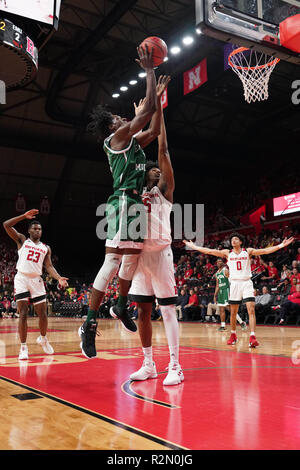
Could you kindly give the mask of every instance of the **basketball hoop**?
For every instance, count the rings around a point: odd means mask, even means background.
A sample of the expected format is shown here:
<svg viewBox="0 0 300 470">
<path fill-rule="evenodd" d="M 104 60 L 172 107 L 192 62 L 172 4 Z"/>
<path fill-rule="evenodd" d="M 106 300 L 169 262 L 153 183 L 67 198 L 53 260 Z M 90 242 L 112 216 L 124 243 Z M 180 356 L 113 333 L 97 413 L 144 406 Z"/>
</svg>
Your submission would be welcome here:
<svg viewBox="0 0 300 470">
<path fill-rule="evenodd" d="M 268 90 L 269 80 L 270 76 L 276 65 L 281 60 L 277 58 L 261 52 L 243 47 L 239 47 L 230 53 L 228 59 L 228 63 L 232 69 L 238 76 L 242 82 L 243 86 L 245 99 L 248 103 L 265 100 L 269 98 Z"/>
</svg>

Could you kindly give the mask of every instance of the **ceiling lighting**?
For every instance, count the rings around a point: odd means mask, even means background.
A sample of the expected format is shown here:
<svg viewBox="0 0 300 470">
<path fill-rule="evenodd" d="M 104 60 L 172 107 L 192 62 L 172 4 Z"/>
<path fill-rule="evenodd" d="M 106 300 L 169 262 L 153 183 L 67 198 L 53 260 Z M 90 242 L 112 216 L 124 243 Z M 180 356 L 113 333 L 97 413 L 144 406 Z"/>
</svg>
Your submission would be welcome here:
<svg viewBox="0 0 300 470">
<path fill-rule="evenodd" d="M 138 83 L 137 80 L 130 80 L 129 83 L 131 85 L 136 85 Z"/>
<path fill-rule="evenodd" d="M 195 30 L 198 35 L 202 34 L 201 30 L 199 28 L 195 28 L 197 29 Z"/>
<path fill-rule="evenodd" d="M 119 93 L 115 93 L 111 96 L 114 98 L 117 98 L 121 95 Z"/>
<path fill-rule="evenodd" d="M 128 90 L 128 87 L 126 86 L 121 86 L 120 89 L 123 93 L 124 92 Z"/>
<path fill-rule="evenodd" d="M 175 55 L 179 53 L 181 51 L 180 47 L 176 46 L 175 46 L 171 48 L 170 51 L 171 53 Z"/>
<path fill-rule="evenodd" d="M 164 59 L 164 63 L 165 62 L 169 60 L 168 57 L 165 57 Z"/>
<path fill-rule="evenodd" d="M 193 37 L 189 36 L 185 36 L 187 37 L 184 37 L 182 41 L 184 45 L 189 45 L 193 43 L 194 41 Z"/>
<path fill-rule="evenodd" d="M 137 75 L 141 78 L 142 78 L 146 77 L 146 73 L 144 72 L 142 72 Z"/>
</svg>

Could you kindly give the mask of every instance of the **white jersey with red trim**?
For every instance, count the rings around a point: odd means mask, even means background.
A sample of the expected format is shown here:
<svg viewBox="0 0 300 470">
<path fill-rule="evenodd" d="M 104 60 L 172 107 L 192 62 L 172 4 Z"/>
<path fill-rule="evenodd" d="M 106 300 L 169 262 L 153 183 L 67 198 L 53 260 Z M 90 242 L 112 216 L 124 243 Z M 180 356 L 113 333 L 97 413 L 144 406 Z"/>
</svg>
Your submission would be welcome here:
<svg viewBox="0 0 300 470">
<path fill-rule="evenodd" d="M 18 251 L 18 261 L 16 267 L 17 271 L 26 275 L 30 277 L 34 277 L 41 276 L 43 271 L 43 265 L 46 254 L 47 256 L 48 249 L 47 245 L 46 245 L 41 242 L 35 243 L 30 239 L 26 239 L 22 246 Z"/>
<path fill-rule="evenodd" d="M 171 234 L 170 215 L 172 207 L 172 203 L 165 198 L 158 187 L 155 186 L 149 191 L 145 188 L 142 195 L 142 199 L 147 211 L 147 234 L 145 237 L 143 249 L 145 251 L 157 251 L 162 249 L 171 244 L 172 240 Z"/>
<path fill-rule="evenodd" d="M 238 254 L 233 251 L 233 250 L 229 252 L 227 263 L 229 270 L 229 281 L 236 280 L 247 280 L 251 279 L 251 268 L 250 257 L 247 251 L 242 248 L 241 252 Z"/>
</svg>

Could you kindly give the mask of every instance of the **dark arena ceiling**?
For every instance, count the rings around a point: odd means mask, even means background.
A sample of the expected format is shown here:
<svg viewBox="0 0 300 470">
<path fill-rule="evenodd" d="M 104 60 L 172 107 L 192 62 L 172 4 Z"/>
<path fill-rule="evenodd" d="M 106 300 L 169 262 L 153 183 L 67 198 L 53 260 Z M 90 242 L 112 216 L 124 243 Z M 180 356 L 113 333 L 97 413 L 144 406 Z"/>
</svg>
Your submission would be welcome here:
<svg viewBox="0 0 300 470">
<path fill-rule="evenodd" d="M 300 105 L 292 104 L 292 83 L 300 78 L 300 67 L 281 60 L 271 76 L 269 101 L 248 105 L 244 100 L 240 80 L 231 70 L 224 71 L 224 43 L 195 33 L 195 0 L 62 0 L 61 15 L 58 30 L 41 50 L 39 56 L 39 70 L 35 79 L 24 88 L 8 92 L 6 105 L 0 105 L 0 181 L 1 211 L 3 218 L 14 215 L 15 196 L 19 192 L 25 194 L 29 208 L 36 205 L 45 193 L 51 201 L 51 214 L 45 222 L 47 236 L 56 243 L 61 238 L 73 239 L 74 231 L 85 244 L 95 239 L 96 207 L 106 200 L 111 191 L 111 177 L 105 156 L 93 138 L 85 132 L 88 114 L 96 103 L 108 103 L 114 111 L 129 118 L 133 117 L 133 103 L 145 95 L 145 81 L 141 79 L 115 100 L 111 95 L 141 71 L 135 62 L 137 45 L 148 36 L 160 36 L 170 46 L 180 44 L 186 34 L 193 34 L 194 43 L 188 47 L 183 46 L 180 54 L 173 56 L 157 70 L 157 74 L 169 74 L 173 77 L 169 87 L 169 103 L 165 113 L 169 144 L 174 165 L 176 182 L 175 198 L 180 202 L 200 202 L 216 208 L 221 197 L 229 201 L 248 188 L 253 189 L 258 178 L 262 174 L 276 181 L 279 186 L 287 171 L 299 172 Z M 194 92 L 183 96 L 183 72 L 191 68 L 205 58 L 207 59 L 208 81 Z M 157 146 L 153 143 L 146 152 L 148 158 L 155 158 Z M 99 259 L 104 255 L 99 243 Z"/>
</svg>

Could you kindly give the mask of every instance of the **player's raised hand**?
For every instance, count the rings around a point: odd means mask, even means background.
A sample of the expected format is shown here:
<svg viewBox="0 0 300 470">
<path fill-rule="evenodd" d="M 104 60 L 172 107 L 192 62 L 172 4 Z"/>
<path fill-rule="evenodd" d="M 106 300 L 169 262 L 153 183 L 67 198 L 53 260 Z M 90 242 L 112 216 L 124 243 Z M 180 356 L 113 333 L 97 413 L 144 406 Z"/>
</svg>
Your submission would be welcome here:
<svg viewBox="0 0 300 470">
<path fill-rule="evenodd" d="M 188 247 L 194 250 L 198 249 L 197 248 L 197 247 L 194 242 L 185 240 L 183 240 L 184 244 Z"/>
<path fill-rule="evenodd" d="M 33 219 L 39 212 L 39 210 L 35 209 L 31 209 L 33 210 L 30 210 L 26 212 L 24 213 L 26 214 L 24 214 L 27 219 Z"/>
<path fill-rule="evenodd" d="M 171 76 L 161 75 L 158 80 L 156 88 L 157 96 L 160 98 L 166 89 L 171 79 Z"/>
<path fill-rule="evenodd" d="M 67 282 L 69 278 L 64 277 L 60 277 L 58 280 L 58 284 L 59 288 L 64 288 L 68 287 L 68 282 Z"/>
<path fill-rule="evenodd" d="M 285 247 L 291 244 L 292 242 L 293 244 L 294 238 L 295 237 L 290 237 L 289 239 L 285 238 L 282 243 L 282 247 Z"/>
<path fill-rule="evenodd" d="M 134 101 L 135 115 L 136 115 L 140 113 L 143 109 L 146 98 L 143 98 L 142 100 L 141 98 L 137 106 L 135 102 Z"/>
<path fill-rule="evenodd" d="M 154 68 L 153 63 L 152 55 L 153 53 L 153 48 L 149 53 L 149 49 L 147 44 L 146 43 L 144 47 L 139 46 L 137 49 L 139 59 L 135 59 L 138 64 L 146 71 L 148 70 L 152 70 Z"/>
</svg>

